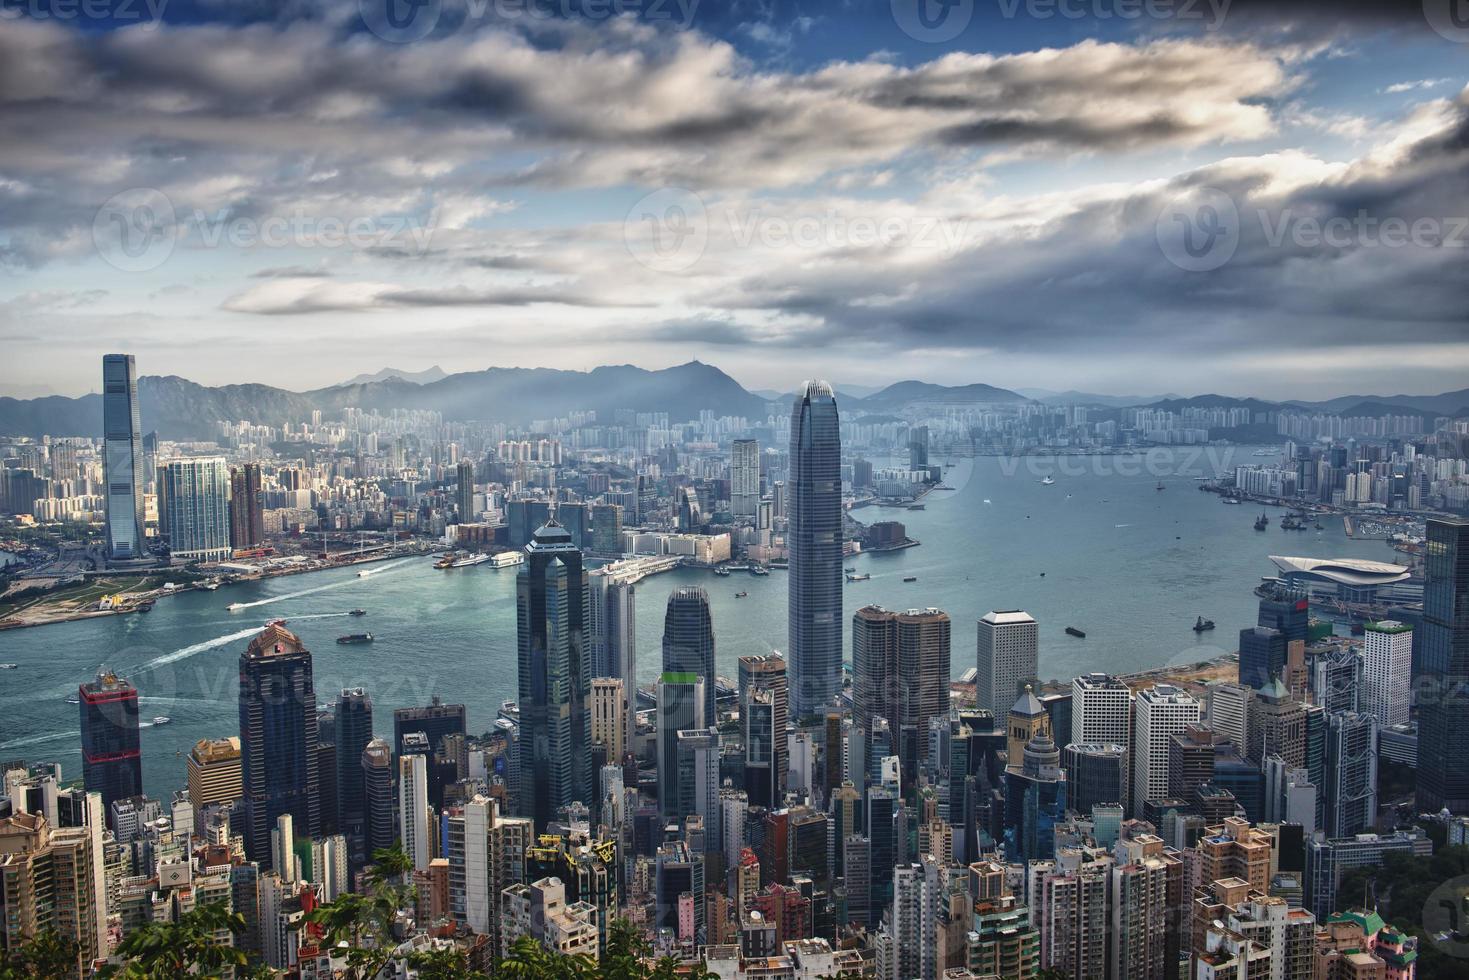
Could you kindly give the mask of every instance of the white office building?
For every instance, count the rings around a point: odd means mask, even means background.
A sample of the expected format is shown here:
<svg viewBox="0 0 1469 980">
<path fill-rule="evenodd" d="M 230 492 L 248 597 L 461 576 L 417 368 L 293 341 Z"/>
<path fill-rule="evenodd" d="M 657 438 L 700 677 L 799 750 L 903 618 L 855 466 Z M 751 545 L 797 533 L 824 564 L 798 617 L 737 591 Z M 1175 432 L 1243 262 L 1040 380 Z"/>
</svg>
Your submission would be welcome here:
<svg viewBox="0 0 1469 980">
<path fill-rule="evenodd" d="M 1367 625 L 1364 636 L 1363 659 L 1363 680 L 1365 688 L 1362 711 L 1375 717 L 1381 729 L 1409 722 L 1412 679 L 1412 627 L 1396 621 L 1386 620 Z"/>
<path fill-rule="evenodd" d="M 996 719 L 1005 718 L 1027 682 L 1037 677 L 1037 623 L 1028 613 L 1018 610 L 990 611 L 978 621 L 976 695 L 978 706 L 991 711 Z"/>
<path fill-rule="evenodd" d="M 1139 813 L 1146 801 L 1167 798 L 1169 784 L 1169 753 L 1171 737 L 1190 725 L 1196 725 L 1201 719 L 1201 704 L 1181 688 L 1167 684 L 1159 684 L 1138 693 L 1135 705 L 1133 751 L 1133 784 L 1132 803 Z"/>
<path fill-rule="evenodd" d="M 432 857 L 433 815 L 428 799 L 427 759 L 423 754 L 416 753 L 399 757 L 399 811 L 402 848 L 412 860 L 415 871 L 427 872 Z"/>
<path fill-rule="evenodd" d="M 1078 744 L 1108 744 L 1129 745 L 1131 740 L 1132 691 L 1122 680 L 1104 673 L 1092 673 L 1074 678 L 1072 686 L 1072 726 L 1068 742 Z M 1057 742 L 1064 746 L 1061 740 L 1062 733 L 1058 733 Z"/>
</svg>

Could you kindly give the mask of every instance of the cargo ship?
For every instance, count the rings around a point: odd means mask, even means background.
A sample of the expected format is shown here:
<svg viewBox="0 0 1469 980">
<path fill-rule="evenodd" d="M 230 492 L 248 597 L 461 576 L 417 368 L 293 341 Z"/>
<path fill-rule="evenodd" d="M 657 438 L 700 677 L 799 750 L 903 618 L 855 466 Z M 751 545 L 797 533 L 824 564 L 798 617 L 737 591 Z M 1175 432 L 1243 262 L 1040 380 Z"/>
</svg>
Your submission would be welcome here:
<svg viewBox="0 0 1469 980">
<path fill-rule="evenodd" d="M 1079 638 L 1085 638 L 1087 633 L 1073 626 L 1069 626 L 1065 628 L 1065 632 L 1069 635 Z"/>
</svg>

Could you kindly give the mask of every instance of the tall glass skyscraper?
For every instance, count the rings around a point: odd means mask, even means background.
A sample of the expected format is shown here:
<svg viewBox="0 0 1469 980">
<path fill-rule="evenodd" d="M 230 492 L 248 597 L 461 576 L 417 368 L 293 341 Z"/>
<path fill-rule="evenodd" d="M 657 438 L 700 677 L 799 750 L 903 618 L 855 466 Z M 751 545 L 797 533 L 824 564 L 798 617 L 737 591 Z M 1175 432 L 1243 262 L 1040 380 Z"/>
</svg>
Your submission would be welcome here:
<svg viewBox="0 0 1469 980">
<path fill-rule="evenodd" d="M 161 524 L 166 527 L 171 555 L 175 560 L 194 561 L 226 560 L 232 556 L 229 505 L 231 481 L 228 466 L 222 456 L 172 460 L 159 468 L 159 498 L 162 504 Z"/>
<path fill-rule="evenodd" d="M 1469 605 L 1469 517 L 1431 518 L 1426 527 L 1423 619 L 1421 628 L 1423 672 L 1434 684 L 1418 694 L 1420 712 L 1416 804 L 1419 811 L 1431 813 L 1447 808 L 1454 813 L 1469 813 L 1469 716 Z"/>
<path fill-rule="evenodd" d="M 561 808 L 573 802 L 595 800 L 591 763 L 590 713 L 588 709 L 591 646 L 586 637 L 587 577 L 580 554 L 567 530 L 552 519 L 534 533 L 517 579 L 517 654 L 520 721 L 517 802 L 519 814 L 533 818 L 537 828 L 545 828 Z"/>
<path fill-rule="evenodd" d="M 366 805 L 364 772 L 361 762 L 362 755 L 373 738 L 373 711 L 371 699 L 365 688 L 342 689 L 335 704 L 336 773 L 337 799 L 340 829 L 348 837 L 351 854 L 365 855 L 366 825 Z"/>
<path fill-rule="evenodd" d="M 715 644 L 708 596 L 704 589 L 697 587 L 679 587 L 670 594 L 666 608 L 662 652 L 662 668 L 664 672 L 697 674 L 704 681 L 704 726 L 714 725 L 716 719 L 715 708 Z"/>
<path fill-rule="evenodd" d="M 139 697 L 137 689 L 126 680 L 108 672 L 101 672 L 94 682 L 81 685 L 79 690 L 80 720 L 84 784 L 86 791 L 101 793 L 103 806 L 109 815 L 113 801 L 142 794 L 139 724 Z"/>
<path fill-rule="evenodd" d="M 788 600 L 788 646 L 794 714 L 799 719 L 819 714 L 841 690 L 842 626 L 842 509 L 840 464 L 841 456 L 839 418 L 833 391 L 825 381 L 808 381 L 797 394 L 792 415 L 787 492 L 789 499 L 787 543 L 789 555 Z"/>
<path fill-rule="evenodd" d="M 731 444 L 731 510 L 735 517 L 752 517 L 756 515 L 760 494 L 760 462 L 759 443 L 754 439 L 734 439 Z"/>
<path fill-rule="evenodd" d="M 316 839 L 321 831 L 317 742 L 319 738 L 311 654 L 297 636 L 280 625 L 270 625 L 254 638 L 240 658 L 239 724 L 245 812 L 246 816 L 244 832 L 247 856 L 265 866 L 271 861 L 270 833 L 280 815 L 290 813 L 298 834 Z"/>
<path fill-rule="evenodd" d="M 103 414 L 108 556 L 113 561 L 131 561 L 147 557 L 144 509 L 142 436 L 134 356 L 121 354 L 110 354 L 103 357 Z"/>
</svg>

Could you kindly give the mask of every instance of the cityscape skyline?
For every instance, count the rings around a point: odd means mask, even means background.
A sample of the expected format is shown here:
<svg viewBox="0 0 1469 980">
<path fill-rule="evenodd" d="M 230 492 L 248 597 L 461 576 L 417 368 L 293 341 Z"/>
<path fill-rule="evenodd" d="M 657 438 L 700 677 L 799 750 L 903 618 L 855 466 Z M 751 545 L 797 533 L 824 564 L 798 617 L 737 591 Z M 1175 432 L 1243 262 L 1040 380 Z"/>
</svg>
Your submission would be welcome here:
<svg viewBox="0 0 1469 980">
<path fill-rule="evenodd" d="M 1469 0 L 0 0 L 0 722 L 0 980 L 495 980 L 1463 980 L 1469 941 Z"/>
</svg>

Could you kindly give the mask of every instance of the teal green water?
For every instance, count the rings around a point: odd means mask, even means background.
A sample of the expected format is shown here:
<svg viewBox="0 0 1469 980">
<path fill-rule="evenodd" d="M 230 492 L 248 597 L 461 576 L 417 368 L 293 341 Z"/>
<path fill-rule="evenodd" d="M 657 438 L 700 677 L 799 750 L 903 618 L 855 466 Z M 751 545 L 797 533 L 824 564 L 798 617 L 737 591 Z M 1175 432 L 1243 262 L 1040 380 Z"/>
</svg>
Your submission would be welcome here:
<svg viewBox="0 0 1469 980">
<path fill-rule="evenodd" d="M 846 614 L 869 602 L 899 608 L 936 605 L 952 615 L 954 676 L 974 663 L 975 620 L 992 608 L 1025 608 L 1040 620 L 1040 673 L 1059 679 L 1090 670 L 1128 671 L 1203 659 L 1233 647 L 1239 628 L 1254 624 L 1253 586 L 1272 569 L 1268 554 L 1393 558 L 1385 543 L 1347 540 L 1337 519 L 1318 532 L 1253 531 L 1254 508 L 1223 506 L 1215 495 L 1198 492 L 1193 477 L 1255 459 L 1239 447 L 1231 457 L 1211 460 L 1186 452 L 1155 452 L 1148 468 L 1114 458 L 1005 460 L 989 457 L 960 462 L 945 479 L 959 489 L 931 494 L 925 511 L 858 510 L 861 520 L 900 519 L 921 547 L 855 559 L 872 580 L 845 585 Z M 197 739 L 236 734 L 236 660 L 252 632 L 274 617 L 285 617 L 314 653 L 318 700 L 328 702 L 340 687 L 364 685 L 373 695 L 378 733 L 390 734 L 392 708 L 426 702 L 433 693 L 468 705 L 471 730 L 488 730 L 502 701 L 515 697 L 514 572 L 482 567 L 437 571 L 426 558 L 379 564 L 367 578 L 342 570 L 282 578 L 166 599 L 149 614 L 99 619 L 0 633 L 0 658 L 22 666 L 0 674 L 0 759 L 59 760 L 67 777 L 79 776 L 78 709 L 64 700 L 104 662 L 140 686 L 144 718 L 167 715 L 173 722 L 143 732 L 145 787 L 162 798 L 185 783 L 183 755 Z M 645 580 L 639 594 L 639 674 L 647 682 L 658 673 L 663 605 L 675 586 L 698 583 L 710 591 L 721 674 L 733 677 L 736 657 L 785 647 L 786 579 L 779 570 L 764 578 L 681 569 Z M 371 646 L 339 646 L 335 637 L 364 629 L 377 637 Z M 1219 624 L 1201 643 L 1189 627 L 1200 613 Z M 1085 640 L 1064 635 L 1067 624 L 1088 632 Z M 254 603 L 247 611 L 226 612 L 232 602 Z M 369 610 L 360 620 L 345 615 L 354 606 Z"/>
</svg>

